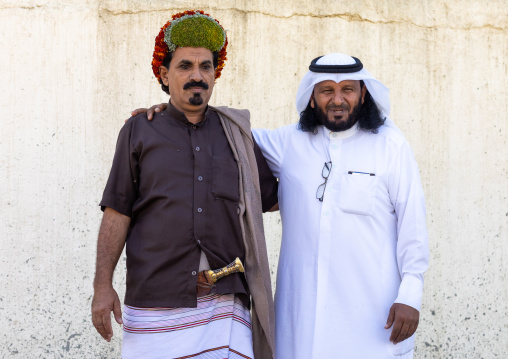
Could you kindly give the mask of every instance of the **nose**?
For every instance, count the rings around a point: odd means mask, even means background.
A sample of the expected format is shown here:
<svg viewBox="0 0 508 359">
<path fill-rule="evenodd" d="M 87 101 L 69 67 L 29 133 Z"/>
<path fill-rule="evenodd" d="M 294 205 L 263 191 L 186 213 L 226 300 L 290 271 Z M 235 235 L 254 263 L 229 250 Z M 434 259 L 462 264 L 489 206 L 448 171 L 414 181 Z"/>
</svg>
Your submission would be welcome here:
<svg viewBox="0 0 508 359">
<path fill-rule="evenodd" d="M 341 105 L 344 101 L 344 99 L 342 95 L 341 91 L 336 91 L 333 96 L 332 101 L 335 105 Z"/>
<path fill-rule="evenodd" d="M 197 67 L 191 72 L 189 80 L 190 79 L 192 81 L 199 82 L 203 80 L 204 78 L 202 75 L 200 70 L 199 67 Z"/>
</svg>

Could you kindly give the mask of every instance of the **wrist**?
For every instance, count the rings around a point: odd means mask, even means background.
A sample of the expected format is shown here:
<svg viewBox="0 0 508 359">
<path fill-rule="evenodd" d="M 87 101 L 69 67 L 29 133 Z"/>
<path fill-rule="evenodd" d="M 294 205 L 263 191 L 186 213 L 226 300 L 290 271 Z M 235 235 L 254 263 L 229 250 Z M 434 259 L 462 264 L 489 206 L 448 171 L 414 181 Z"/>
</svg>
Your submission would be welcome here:
<svg viewBox="0 0 508 359">
<path fill-rule="evenodd" d="M 95 291 L 100 290 L 114 289 L 113 288 L 112 281 L 110 280 L 101 280 L 95 279 L 93 283 L 93 287 Z"/>
</svg>

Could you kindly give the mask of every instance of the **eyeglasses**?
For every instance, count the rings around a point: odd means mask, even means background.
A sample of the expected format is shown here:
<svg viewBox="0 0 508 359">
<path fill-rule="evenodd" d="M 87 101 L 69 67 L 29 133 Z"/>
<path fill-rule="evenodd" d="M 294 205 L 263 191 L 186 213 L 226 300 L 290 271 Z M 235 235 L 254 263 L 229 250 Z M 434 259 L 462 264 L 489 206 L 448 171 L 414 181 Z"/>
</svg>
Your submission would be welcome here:
<svg viewBox="0 0 508 359">
<path fill-rule="evenodd" d="M 325 162 L 322 171 L 322 176 L 324 179 L 324 183 L 321 184 L 318 188 L 316 193 L 316 197 L 321 203 L 323 200 L 324 194 L 326 187 L 327 181 L 330 174 L 331 173 L 332 163 L 330 160 L 329 162 Z"/>
</svg>

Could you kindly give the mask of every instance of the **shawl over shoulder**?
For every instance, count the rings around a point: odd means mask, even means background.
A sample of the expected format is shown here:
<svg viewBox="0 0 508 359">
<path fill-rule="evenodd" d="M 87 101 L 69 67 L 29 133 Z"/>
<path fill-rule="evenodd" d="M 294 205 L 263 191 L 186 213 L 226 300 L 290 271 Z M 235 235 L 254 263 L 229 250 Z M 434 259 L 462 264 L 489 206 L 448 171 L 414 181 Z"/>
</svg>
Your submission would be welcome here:
<svg viewBox="0 0 508 359">
<path fill-rule="evenodd" d="M 263 224 L 260 188 L 257 165 L 254 150 L 250 122 L 250 115 L 248 110 L 240 110 L 224 107 L 212 107 L 218 114 L 239 168 L 240 197 L 239 206 L 240 212 L 239 216 L 243 239 L 246 251 L 245 275 L 252 298 L 252 323 L 254 355 L 256 359 L 273 359 L 275 350 L 274 335 L 275 331 L 274 308 L 269 268 Z"/>
</svg>

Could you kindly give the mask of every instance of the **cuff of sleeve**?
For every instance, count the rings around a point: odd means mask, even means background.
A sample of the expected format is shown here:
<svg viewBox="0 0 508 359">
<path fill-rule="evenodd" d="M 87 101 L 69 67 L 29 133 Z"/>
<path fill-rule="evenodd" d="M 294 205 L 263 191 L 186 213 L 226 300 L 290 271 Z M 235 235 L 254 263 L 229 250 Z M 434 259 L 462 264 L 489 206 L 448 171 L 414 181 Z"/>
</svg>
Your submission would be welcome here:
<svg viewBox="0 0 508 359">
<path fill-rule="evenodd" d="M 122 201 L 120 201 L 109 195 L 105 193 L 99 205 L 100 205 L 102 211 L 104 211 L 106 207 L 107 207 L 111 208 L 120 213 L 124 215 L 132 218 L 132 208 L 130 204 L 126 202 Z"/>
<path fill-rule="evenodd" d="M 403 304 L 408 305 L 420 311 L 422 299 L 423 289 L 423 277 L 410 274 L 405 274 L 400 285 L 398 295 L 394 303 L 399 303 Z"/>
</svg>

